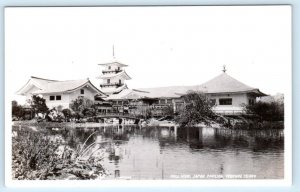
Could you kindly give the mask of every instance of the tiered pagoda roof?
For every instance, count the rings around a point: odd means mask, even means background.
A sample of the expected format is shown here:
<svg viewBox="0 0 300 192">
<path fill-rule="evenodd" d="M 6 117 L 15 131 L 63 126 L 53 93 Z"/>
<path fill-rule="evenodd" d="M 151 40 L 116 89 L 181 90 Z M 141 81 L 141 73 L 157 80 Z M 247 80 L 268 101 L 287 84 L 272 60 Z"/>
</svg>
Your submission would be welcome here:
<svg viewBox="0 0 300 192">
<path fill-rule="evenodd" d="M 121 67 L 127 67 L 128 65 L 121 63 L 117 61 L 112 62 L 100 64 L 97 65 L 108 66 L 110 66 L 115 65 Z"/>
<path fill-rule="evenodd" d="M 99 76 L 98 78 L 103 79 L 107 79 L 119 77 L 125 79 L 125 80 L 129 80 L 132 78 L 125 72 L 127 71 L 123 70 L 122 71 L 115 73 L 105 73 Z"/>
</svg>

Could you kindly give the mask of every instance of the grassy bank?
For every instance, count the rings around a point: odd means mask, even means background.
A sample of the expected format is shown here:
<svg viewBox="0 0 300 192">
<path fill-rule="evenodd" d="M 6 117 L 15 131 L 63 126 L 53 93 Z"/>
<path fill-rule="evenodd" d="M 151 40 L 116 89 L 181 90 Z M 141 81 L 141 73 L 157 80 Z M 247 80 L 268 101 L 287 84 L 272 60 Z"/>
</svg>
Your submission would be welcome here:
<svg viewBox="0 0 300 192">
<path fill-rule="evenodd" d="M 36 132 L 29 129 L 22 129 L 18 130 L 15 130 L 16 133 L 12 139 L 12 178 L 20 180 L 43 180 L 72 179 L 76 180 L 78 179 L 82 180 L 103 178 L 107 175 L 106 170 L 102 167 L 101 162 L 102 161 L 101 157 L 95 156 L 83 156 L 80 152 L 85 146 L 80 149 L 75 149 L 59 142 L 53 142 L 47 131 L 43 130 Z"/>
</svg>

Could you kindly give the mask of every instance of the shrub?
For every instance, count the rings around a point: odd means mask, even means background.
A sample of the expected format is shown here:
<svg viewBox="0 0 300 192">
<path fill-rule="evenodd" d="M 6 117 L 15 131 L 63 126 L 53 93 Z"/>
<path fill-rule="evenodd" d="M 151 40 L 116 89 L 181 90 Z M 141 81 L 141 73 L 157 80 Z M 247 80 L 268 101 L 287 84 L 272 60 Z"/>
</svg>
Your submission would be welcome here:
<svg viewBox="0 0 300 192">
<path fill-rule="evenodd" d="M 70 109 L 63 109 L 62 112 L 63 113 L 65 118 L 69 118 L 68 119 L 72 117 L 72 113 Z"/>
<path fill-rule="evenodd" d="M 86 117 L 91 117 L 96 115 L 96 110 L 92 108 L 85 108 L 84 110 L 83 108 L 82 114 Z"/>
</svg>

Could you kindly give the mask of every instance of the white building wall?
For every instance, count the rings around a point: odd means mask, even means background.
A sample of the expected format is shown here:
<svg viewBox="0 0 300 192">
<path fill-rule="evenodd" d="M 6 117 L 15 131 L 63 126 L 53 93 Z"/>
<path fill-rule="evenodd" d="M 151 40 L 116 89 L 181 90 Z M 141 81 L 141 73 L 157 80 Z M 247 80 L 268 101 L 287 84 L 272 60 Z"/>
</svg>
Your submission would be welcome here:
<svg viewBox="0 0 300 192">
<path fill-rule="evenodd" d="M 69 97 L 69 93 L 56 93 L 54 94 L 43 94 L 43 97 L 46 101 L 46 105 L 47 105 L 49 109 L 58 108 L 56 107 L 62 106 L 63 109 L 68 108 L 69 108 L 69 104 L 70 102 Z M 56 96 L 60 96 L 59 95 L 61 96 L 61 100 L 56 100 Z M 55 96 L 55 100 L 50 100 L 50 96 Z"/>
<path fill-rule="evenodd" d="M 244 104 L 248 104 L 248 97 L 246 93 L 242 93 L 238 94 L 225 94 L 211 95 L 209 96 L 211 100 L 212 99 L 216 99 L 216 104 L 219 105 L 219 99 L 225 98 L 224 99 L 228 98 L 232 98 L 232 106 L 234 106 L 238 107 Z"/>
<path fill-rule="evenodd" d="M 96 92 L 95 92 L 90 89 L 86 87 L 82 88 L 84 90 L 84 94 L 81 94 L 80 90 L 82 89 L 75 90 L 75 91 L 70 93 L 70 101 L 72 101 L 76 99 L 80 96 L 82 96 L 93 101 L 94 101 L 94 97 L 96 94 Z"/>
<path fill-rule="evenodd" d="M 62 106 L 64 110 L 64 108 L 68 108 L 70 107 L 70 103 L 76 99 L 80 96 L 82 96 L 93 101 L 94 101 L 94 96 L 97 94 L 94 91 L 86 87 L 81 89 L 83 89 L 84 90 L 84 94 L 81 94 L 80 89 L 73 91 L 75 92 L 65 93 L 46 94 L 43 94 L 43 98 L 46 99 L 46 105 L 47 105 L 49 109 L 56 108 L 59 106 Z M 56 97 L 57 95 L 61 95 L 61 100 L 50 100 L 50 96 L 54 96 Z"/>
<path fill-rule="evenodd" d="M 234 94 L 219 94 L 209 95 L 210 99 L 216 99 L 216 104 L 212 109 L 216 112 L 225 113 L 244 112 L 244 105 L 248 105 L 249 101 L 248 100 L 249 98 L 247 94 L 245 93 L 236 93 Z M 228 98 L 232 98 L 232 105 L 220 105 L 219 100 L 220 99 L 224 99 Z"/>
<path fill-rule="evenodd" d="M 31 99 L 32 95 L 32 93 L 40 89 L 36 88 L 38 87 L 32 86 L 32 88 L 31 88 L 26 92 L 25 97 L 26 95 L 26 100 Z"/>
</svg>

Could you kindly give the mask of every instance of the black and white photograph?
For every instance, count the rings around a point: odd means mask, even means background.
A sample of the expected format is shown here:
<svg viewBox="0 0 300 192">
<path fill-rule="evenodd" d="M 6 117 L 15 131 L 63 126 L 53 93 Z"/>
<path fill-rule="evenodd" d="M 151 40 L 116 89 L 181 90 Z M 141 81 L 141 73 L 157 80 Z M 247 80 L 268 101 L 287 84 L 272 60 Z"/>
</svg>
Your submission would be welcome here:
<svg viewBox="0 0 300 192">
<path fill-rule="evenodd" d="M 250 181 L 283 183 L 291 180 L 291 104 L 291 74 L 292 66 L 291 5 L 276 5 L 264 6 L 128 6 L 96 7 L 5 7 L 5 95 L 6 119 L 5 125 L 6 152 L 5 178 L 7 182 L 16 184 L 21 180 L 33 183 L 43 180 L 96 180 L 99 185 L 107 181 L 116 182 L 170 181 L 215 182 Z"/>
</svg>

